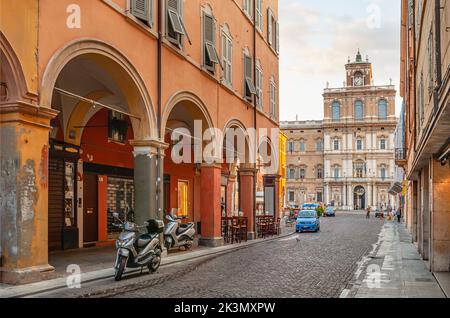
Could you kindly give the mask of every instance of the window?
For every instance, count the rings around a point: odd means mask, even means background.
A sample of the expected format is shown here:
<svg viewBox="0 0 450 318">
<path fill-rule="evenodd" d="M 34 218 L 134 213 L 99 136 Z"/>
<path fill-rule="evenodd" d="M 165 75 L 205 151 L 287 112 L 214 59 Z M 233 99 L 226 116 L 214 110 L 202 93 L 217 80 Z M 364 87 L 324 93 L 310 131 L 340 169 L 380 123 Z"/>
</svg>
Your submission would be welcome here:
<svg viewBox="0 0 450 318">
<path fill-rule="evenodd" d="M 319 203 L 323 202 L 323 196 L 322 192 L 317 192 L 316 197 L 316 201 Z"/>
<path fill-rule="evenodd" d="M 125 117 L 126 116 L 121 113 L 109 110 L 108 131 L 108 137 L 113 141 L 120 143 L 125 143 L 127 136 L 128 127 L 128 123 L 125 118 Z"/>
<path fill-rule="evenodd" d="M 292 180 L 295 179 L 295 168 L 290 168 L 288 171 L 288 179 Z"/>
<path fill-rule="evenodd" d="M 354 108 L 355 116 L 355 120 L 363 120 L 364 116 L 364 109 L 362 101 L 359 100 L 355 102 Z"/>
<path fill-rule="evenodd" d="M 340 149 L 340 144 L 339 139 L 335 139 L 333 143 L 334 143 L 333 147 L 335 151 L 339 151 Z"/>
<path fill-rule="evenodd" d="M 260 32 L 261 31 L 262 33 L 263 27 L 263 23 L 262 6 L 262 0 L 256 0 L 256 25 Z"/>
<path fill-rule="evenodd" d="M 145 23 L 151 27 L 153 26 L 153 0 L 131 0 L 131 14 L 138 19 Z"/>
<path fill-rule="evenodd" d="M 167 0 L 167 30 L 166 35 L 169 41 L 174 44 L 180 48 L 182 47 L 182 40 L 183 36 L 187 36 L 189 43 L 190 40 L 183 22 L 182 15 L 182 9 L 180 0 Z"/>
<path fill-rule="evenodd" d="M 318 166 L 316 175 L 317 179 L 323 179 L 323 168 L 321 167 L 319 167 Z"/>
<path fill-rule="evenodd" d="M 303 179 L 301 180 L 305 179 L 306 175 L 306 170 L 303 168 L 301 168 L 300 171 L 300 179 Z"/>
<path fill-rule="evenodd" d="M 263 74 L 261 68 L 260 63 L 257 63 L 256 72 L 256 90 L 257 102 L 257 106 L 261 109 L 263 109 Z"/>
<path fill-rule="evenodd" d="M 383 181 L 386 179 L 386 166 L 382 165 L 380 171 L 380 176 Z"/>
<path fill-rule="evenodd" d="M 288 146 L 288 151 L 292 153 L 293 152 L 295 151 L 294 148 L 295 145 L 293 141 L 289 141 Z"/>
<path fill-rule="evenodd" d="M 360 151 L 363 149 L 362 143 L 362 140 L 360 139 L 359 138 L 356 142 L 356 148 L 359 152 Z"/>
<path fill-rule="evenodd" d="M 379 101 L 378 106 L 378 115 L 379 119 L 387 119 L 387 101 L 384 99 L 383 99 Z"/>
<path fill-rule="evenodd" d="M 256 91 L 255 87 L 253 83 L 253 76 L 252 65 L 253 67 L 252 59 L 249 55 L 245 54 L 244 55 L 244 73 L 245 71 L 244 78 L 244 84 L 245 88 L 244 92 L 244 96 L 248 101 L 252 101 L 253 97 L 256 93 Z"/>
<path fill-rule="evenodd" d="M 227 84 L 231 86 L 232 84 L 232 39 L 228 28 L 224 28 L 222 32 L 222 55 L 223 77 L 223 81 Z"/>
<path fill-rule="evenodd" d="M 338 102 L 333 102 L 332 107 L 332 120 L 335 121 L 340 121 L 340 103 Z"/>
<path fill-rule="evenodd" d="M 363 178 L 364 176 L 365 166 L 364 162 L 358 162 L 354 163 L 354 177 L 357 178 Z"/>
<path fill-rule="evenodd" d="M 184 181 L 178 181 L 178 217 L 187 218 L 189 214 L 189 186 L 188 182 Z"/>
<path fill-rule="evenodd" d="M 323 143 L 321 139 L 320 139 L 316 141 L 316 151 L 318 152 L 322 152 L 323 150 Z"/>
<path fill-rule="evenodd" d="M 418 96 L 419 102 L 418 100 L 419 108 L 419 113 L 418 111 L 419 121 L 418 126 L 421 127 L 424 121 L 424 108 L 425 104 L 424 89 L 424 79 L 423 70 L 421 73 L 419 88 L 419 98 Z"/>
<path fill-rule="evenodd" d="M 275 18 L 271 9 L 269 7 L 268 10 L 268 15 L 267 13 L 268 19 L 267 23 L 268 25 L 268 42 L 271 47 L 278 53 L 279 51 L 279 24 L 277 20 Z"/>
<path fill-rule="evenodd" d="M 278 95 L 276 83 L 274 82 L 273 77 L 272 80 L 270 82 L 270 115 L 275 121 L 277 118 L 277 101 Z"/>
<path fill-rule="evenodd" d="M 253 17 L 253 0 L 242 0 L 244 1 L 243 6 L 244 11 L 249 17 Z"/>
<path fill-rule="evenodd" d="M 204 32 L 203 36 L 204 46 L 204 64 L 207 70 L 214 74 L 215 72 L 215 65 L 220 64 L 218 54 L 216 49 L 215 40 L 215 22 L 213 16 L 206 13 L 204 13 L 203 16 Z"/>
<path fill-rule="evenodd" d="M 294 202 L 295 200 L 295 192 L 293 191 L 289 191 L 288 198 L 288 199 L 290 202 Z"/>
<path fill-rule="evenodd" d="M 428 45 L 427 49 L 428 53 L 428 60 L 429 66 L 428 64 L 429 76 L 429 85 L 428 89 L 430 98 L 433 93 L 434 87 L 434 52 L 433 33 L 433 29 L 431 29 L 429 34 L 428 41 Z"/>
<path fill-rule="evenodd" d="M 337 180 L 339 179 L 340 175 L 340 168 L 337 166 L 335 166 L 334 169 L 334 179 Z"/>
<path fill-rule="evenodd" d="M 380 141 L 380 149 L 382 150 L 386 150 L 386 140 L 385 138 L 381 138 Z"/>
<path fill-rule="evenodd" d="M 302 140 L 300 142 L 300 152 L 304 152 L 302 153 L 306 152 L 306 147 L 305 142 L 306 141 Z"/>
</svg>

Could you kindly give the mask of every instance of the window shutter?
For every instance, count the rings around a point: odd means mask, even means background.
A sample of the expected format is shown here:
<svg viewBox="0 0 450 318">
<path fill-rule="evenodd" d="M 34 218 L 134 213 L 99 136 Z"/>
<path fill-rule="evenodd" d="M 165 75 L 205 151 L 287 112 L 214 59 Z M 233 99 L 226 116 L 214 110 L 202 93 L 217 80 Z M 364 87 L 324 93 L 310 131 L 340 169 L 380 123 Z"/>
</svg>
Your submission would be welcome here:
<svg viewBox="0 0 450 318">
<path fill-rule="evenodd" d="M 273 34 L 272 25 L 272 13 L 269 7 L 268 12 L 268 24 L 267 22 L 268 28 L 268 41 L 271 46 L 272 44 L 272 39 L 273 37 L 272 32 Z"/>
<path fill-rule="evenodd" d="M 137 18 L 146 22 L 149 23 L 151 22 L 150 15 L 150 10 L 151 0 L 131 0 L 131 14 Z"/>
<path fill-rule="evenodd" d="M 279 22 L 277 21 L 275 25 L 276 29 L 276 34 L 275 32 L 276 40 L 276 52 L 279 53 Z"/>
</svg>

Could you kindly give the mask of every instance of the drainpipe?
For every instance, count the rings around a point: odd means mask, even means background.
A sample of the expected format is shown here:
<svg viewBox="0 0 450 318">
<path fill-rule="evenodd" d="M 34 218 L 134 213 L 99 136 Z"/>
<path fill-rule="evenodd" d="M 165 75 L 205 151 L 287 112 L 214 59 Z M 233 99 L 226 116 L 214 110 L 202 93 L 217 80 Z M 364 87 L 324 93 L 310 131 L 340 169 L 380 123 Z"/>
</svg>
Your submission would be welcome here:
<svg viewBox="0 0 450 318">
<path fill-rule="evenodd" d="M 254 168 L 253 199 L 253 209 L 254 207 L 253 216 L 253 233 L 257 234 L 256 233 L 256 200 L 257 178 L 257 164 L 258 144 L 256 135 L 255 133 L 254 158 L 255 162 L 254 164 Z M 257 35 L 256 24 L 256 0 L 254 0 L 253 3 L 254 4 L 253 9 L 253 53 L 254 57 L 253 62 L 253 72 L 254 84 L 256 88 L 256 60 L 257 56 L 256 49 L 256 39 Z M 257 125 L 257 94 L 253 100 L 254 106 L 253 119 L 255 131 L 256 133 Z"/>
<path fill-rule="evenodd" d="M 436 70 L 436 82 L 434 98 L 435 105 L 435 114 L 437 113 L 439 105 L 439 93 L 441 86 L 442 82 L 441 61 L 441 24 L 440 9 L 441 11 L 440 4 L 440 0 L 435 0 L 435 48 Z"/>
<path fill-rule="evenodd" d="M 163 36 L 162 31 L 162 0 L 158 0 L 158 38 L 157 61 L 157 121 L 158 139 L 162 142 L 163 135 L 161 131 L 162 123 L 161 124 L 162 118 L 162 77 L 162 40 Z M 162 166 L 161 149 L 159 146 L 157 149 L 157 202 L 158 216 L 161 220 L 163 219 L 162 202 L 163 191 L 162 187 L 163 179 L 162 172 L 160 167 Z"/>
</svg>

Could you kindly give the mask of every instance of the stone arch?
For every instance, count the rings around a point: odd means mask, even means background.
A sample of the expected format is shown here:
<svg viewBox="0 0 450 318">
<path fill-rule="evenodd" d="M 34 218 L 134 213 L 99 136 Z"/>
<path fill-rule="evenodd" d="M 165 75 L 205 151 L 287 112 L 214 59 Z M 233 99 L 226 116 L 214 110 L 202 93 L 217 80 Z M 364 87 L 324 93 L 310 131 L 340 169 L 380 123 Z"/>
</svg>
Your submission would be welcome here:
<svg viewBox="0 0 450 318">
<path fill-rule="evenodd" d="M 156 118 L 152 101 L 144 81 L 130 61 L 119 50 L 107 43 L 96 39 L 86 38 L 82 38 L 69 43 L 54 54 L 45 69 L 41 85 L 41 105 L 51 108 L 54 90 L 57 80 L 62 70 L 72 61 L 78 57 L 87 57 L 102 67 L 116 81 L 118 86 L 123 92 L 128 102 L 129 109 L 132 114 L 138 116 L 141 120 L 132 119 L 133 129 L 136 135 L 136 139 L 157 139 Z"/>
<path fill-rule="evenodd" d="M 206 129 L 210 128 L 214 128 L 214 123 L 208 111 L 207 107 L 199 97 L 193 93 L 186 91 L 176 92 L 172 97 L 170 97 L 165 107 L 164 108 L 161 120 L 162 125 L 161 126 L 161 136 L 164 136 L 166 131 L 168 122 L 171 115 L 176 106 L 183 102 L 190 103 L 195 106 L 197 110 L 199 110 L 203 117 L 203 120 L 206 121 L 207 126 Z"/>
<path fill-rule="evenodd" d="M 22 99 L 36 99 L 36 95 L 29 93 L 25 77 L 22 66 L 14 50 L 5 36 L 2 31 L 0 34 L 0 53 L 1 69 L 2 79 L 6 79 L 5 84 L 7 88 L 7 100 Z"/>
</svg>

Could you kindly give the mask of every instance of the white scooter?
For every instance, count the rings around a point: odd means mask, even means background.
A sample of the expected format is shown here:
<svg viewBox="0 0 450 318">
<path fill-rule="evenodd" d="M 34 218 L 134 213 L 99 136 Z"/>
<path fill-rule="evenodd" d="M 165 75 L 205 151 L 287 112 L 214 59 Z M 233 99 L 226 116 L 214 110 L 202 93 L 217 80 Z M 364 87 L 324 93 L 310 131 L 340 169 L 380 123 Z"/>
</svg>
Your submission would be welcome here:
<svg viewBox="0 0 450 318">
<path fill-rule="evenodd" d="M 166 216 L 168 223 L 165 225 L 164 232 L 165 247 L 168 250 L 175 248 L 185 247 L 187 249 L 191 249 L 193 245 L 194 239 L 196 233 L 195 228 L 195 224 L 191 222 L 186 224 L 181 224 L 181 219 L 175 215 L 176 210 L 172 210 L 170 214 Z"/>
</svg>

